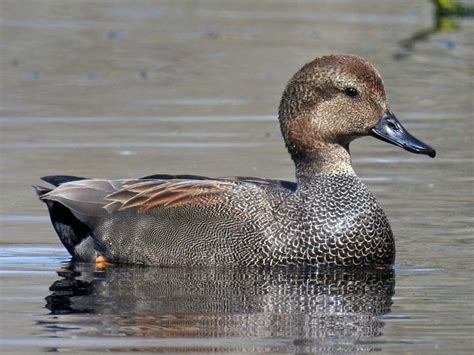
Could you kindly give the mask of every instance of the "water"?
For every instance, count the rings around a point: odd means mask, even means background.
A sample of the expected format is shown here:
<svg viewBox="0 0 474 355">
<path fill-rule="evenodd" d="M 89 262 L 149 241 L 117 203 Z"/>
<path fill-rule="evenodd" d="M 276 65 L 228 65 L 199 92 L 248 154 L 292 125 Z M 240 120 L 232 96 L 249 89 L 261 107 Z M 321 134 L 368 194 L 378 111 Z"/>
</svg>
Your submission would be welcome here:
<svg viewBox="0 0 474 355">
<path fill-rule="evenodd" d="M 48 351 L 289 353 L 298 352 L 462 353 L 474 349 L 473 305 L 473 103 L 473 21 L 468 19 L 458 20 L 458 30 L 434 33 L 408 48 L 400 43 L 433 26 L 429 1 L 382 2 L 378 1 L 290 2 L 139 2 L 21 2 L 4 0 L 1 4 L 1 154 L 0 209 L 1 347 L 6 352 L 34 353 Z M 58 174 L 111 178 L 143 176 L 156 173 L 189 173 L 212 176 L 241 175 L 293 180 L 293 169 L 281 139 L 275 113 L 285 82 L 303 63 L 326 53 L 356 53 L 371 60 L 382 73 L 393 111 L 411 132 L 437 149 L 436 159 L 414 155 L 368 137 L 352 144 L 355 169 L 375 194 L 390 219 L 396 237 L 397 258 L 394 270 L 242 269 L 170 269 L 110 266 L 105 268 L 67 264 L 68 257 L 51 228 L 44 208 L 29 187 L 43 175 Z"/>
</svg>

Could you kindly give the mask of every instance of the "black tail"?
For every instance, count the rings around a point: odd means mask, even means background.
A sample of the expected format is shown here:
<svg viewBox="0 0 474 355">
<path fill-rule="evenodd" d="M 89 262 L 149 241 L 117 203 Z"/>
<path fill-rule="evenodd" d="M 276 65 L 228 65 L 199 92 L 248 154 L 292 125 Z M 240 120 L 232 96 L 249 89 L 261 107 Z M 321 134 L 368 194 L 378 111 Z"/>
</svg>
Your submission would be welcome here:
<svg viewBox="0 0 474 355">
<path fill-rule="evenodd" d="M 58 186 L 64 183 L 74 181 L 85 180 L 88 178 L 74 176 L 64 175 L 54 175 L 50 176 L 45 176 L 40 179 L 54 186 Z"/>
<path fill-rule="evenodd" d="M 83 223 L 76 218 L 70 210 L 58 202 L 49 200 L 41 200 L 47 204 L 52 224 L 62 243 L 71 255 L 75 261 L 81 261 L 88 262 L 95 261 L 97 254 L 95 250 L 93 239 L 91 237 L 89 228 Z M 82 180 L 85 178 L 79 178 L 68 176 L 49 176 L 41 179 L 56 186 L 69 181 Z M 53 189 L 35 185 L 33 186 L 39 198 Z"/>
</svg>

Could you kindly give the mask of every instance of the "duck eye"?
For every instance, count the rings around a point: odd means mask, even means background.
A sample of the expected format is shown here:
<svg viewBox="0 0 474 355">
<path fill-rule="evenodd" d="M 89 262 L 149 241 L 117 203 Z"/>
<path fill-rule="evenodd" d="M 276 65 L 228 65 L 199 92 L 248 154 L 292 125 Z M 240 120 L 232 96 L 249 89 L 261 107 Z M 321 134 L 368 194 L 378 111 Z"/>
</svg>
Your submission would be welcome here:
<svg viewBox="0 0 474 355">
<path fill-rule="evenodd" d="M 358 90 L 352 87 L 349 87 L 344 90 L 346 91 L 344 91 L 347 96 L 354 97 L 358 95 Z"/>
</svg>

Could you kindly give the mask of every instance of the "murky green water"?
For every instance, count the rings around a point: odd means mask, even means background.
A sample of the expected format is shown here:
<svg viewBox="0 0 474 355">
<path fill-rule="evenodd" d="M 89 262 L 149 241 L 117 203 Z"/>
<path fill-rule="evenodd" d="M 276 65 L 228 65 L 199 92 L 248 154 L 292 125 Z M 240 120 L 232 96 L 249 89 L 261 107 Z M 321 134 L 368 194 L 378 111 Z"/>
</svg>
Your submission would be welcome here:
<svg viewBox="0 0 474 355">
<path fill-rule="evenodd" d="M 1 129 L 0 276 L 1 346 L 3 351 L 30 353 L 48 351 L 292 353 L 303 352 L 461 353 L 474 349 L 473 294 L 474 175 L 473 160 L 473 20 L 458 20 L 458 30 L 434 33 L 408 50 L 398 43 L 434 25 L 429 1 L 338 1 L 188 2 L 84 1 L 78 2 L 1 0 Z M 157 173 L 191 173 L 214 176 L 237 175 L 293 179 L 293 169 L 281 139 L 275 113 L 284 84 L 299 67 L 316 56 L 331 53 L 355 53 L 370 59 L 382 73 L 393 110 L 411 132 L 438 149 L 436 160 L 409 153 L 369 138 L 353 143 L 354 168 L 376 194 L 391 221 L 397 244 L 396 270 L 340 271 L 285 269 L 208 270 L 113 267 L 98 269 L 83 265 L 67 266 L 68 257 L 49 223 L 44 206 L 36 198 L 29 186 L 46 174 L 68 174 L 93 177 L 134 177 Z"/>
</svg>

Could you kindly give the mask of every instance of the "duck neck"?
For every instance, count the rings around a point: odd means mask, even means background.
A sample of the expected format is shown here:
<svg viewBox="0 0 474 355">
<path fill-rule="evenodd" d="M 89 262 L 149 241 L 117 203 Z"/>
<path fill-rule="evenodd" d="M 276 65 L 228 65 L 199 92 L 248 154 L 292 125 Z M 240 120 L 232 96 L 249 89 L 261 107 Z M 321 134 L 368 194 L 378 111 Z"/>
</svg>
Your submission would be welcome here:
<svg viewBox="0 0 474 355">
<path fill-rule="evenodd" d="M 322 174 L 343 175 L 356 175 L 351 165 L 351 158 L 347 147 L 345 148 L 338 144 L 325 143 L 320 145 L 317 149 L 308 152 L 302 156 L 293 156 L 296 170 L 296 177 L 298 186 L 311 184 L 312 181 L 318 176 Z"/>
</svg>

